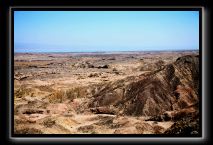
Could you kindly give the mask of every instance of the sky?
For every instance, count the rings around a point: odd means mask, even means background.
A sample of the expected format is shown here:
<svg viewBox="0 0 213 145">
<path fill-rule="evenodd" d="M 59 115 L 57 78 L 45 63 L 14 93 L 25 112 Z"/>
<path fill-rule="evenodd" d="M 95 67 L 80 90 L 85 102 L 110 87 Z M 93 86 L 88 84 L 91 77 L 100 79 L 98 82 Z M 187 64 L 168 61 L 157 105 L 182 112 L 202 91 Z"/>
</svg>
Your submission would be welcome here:
<svg viewBox="0 0 213 145">
<path fill-rule="evenodd" d="M 199 11 L 14 11 L 14 48 L 15 52 L 82 52 L 105 51 L 132 51 L 173 50 L 199 50 Z"/>
</svg>

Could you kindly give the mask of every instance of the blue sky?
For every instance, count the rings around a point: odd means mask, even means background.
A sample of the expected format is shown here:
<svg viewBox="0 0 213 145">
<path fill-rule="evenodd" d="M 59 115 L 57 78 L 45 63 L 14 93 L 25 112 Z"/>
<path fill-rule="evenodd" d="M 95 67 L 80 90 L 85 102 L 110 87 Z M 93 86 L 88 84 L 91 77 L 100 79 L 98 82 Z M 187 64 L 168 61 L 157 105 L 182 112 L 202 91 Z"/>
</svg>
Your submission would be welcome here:
<svg viewBox="0 0 213 145">
<path fill-rule="evenodd" d="M 199 49 L 199 11 L 14 11 L 14 44 L 15 52 L 87 52 L 96 51 L 135 51 L 158 50 L 176 50 Z"/>
</svg>

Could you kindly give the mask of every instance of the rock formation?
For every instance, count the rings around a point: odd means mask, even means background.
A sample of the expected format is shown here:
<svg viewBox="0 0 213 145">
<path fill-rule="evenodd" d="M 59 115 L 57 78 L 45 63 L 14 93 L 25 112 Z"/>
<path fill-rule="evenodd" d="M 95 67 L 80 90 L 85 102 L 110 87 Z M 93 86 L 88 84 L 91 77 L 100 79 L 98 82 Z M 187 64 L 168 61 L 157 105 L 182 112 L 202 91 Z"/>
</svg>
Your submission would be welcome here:
<svg viewBox="0 0 213 145">
<path fill-rule="evenodd" d="M 90 107 L 101 107 L 105 106 L 112 105 L 120 110 L 123 114 L 127 115 L 140 116 L 151 116 L 163 114 L 165 111 L 169 111 L 180 110 L 185 108 L 191 105 L 198 103 L 199 91 L 199 56 L 195 56 L 187 55 L 179 58 L 173 63 L 166 65 L 162 68 L 150 73 L 142 75 L 138 77 L 132 77 L 117 81 L 116 82 L 107 84 L 94 95 L 94 99 L 90 105 Z"/>
</svg>

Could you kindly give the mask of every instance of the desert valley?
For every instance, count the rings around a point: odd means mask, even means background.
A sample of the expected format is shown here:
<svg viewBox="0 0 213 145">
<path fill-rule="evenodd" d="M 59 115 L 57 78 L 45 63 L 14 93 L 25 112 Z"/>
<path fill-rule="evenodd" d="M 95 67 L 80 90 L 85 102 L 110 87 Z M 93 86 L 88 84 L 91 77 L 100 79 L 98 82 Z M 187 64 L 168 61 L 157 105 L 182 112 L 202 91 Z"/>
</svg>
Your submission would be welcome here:
<svg viewBox="0 0 213 145">
<path fill-rule="evenodd" d="M 199 51 L 148 51 L 146 52 L 107 52 L 85 53 L 14 53 L 14 133 L 17 134 L 165 134 L 172 135 L 176 134 L 183 135 L 196 135 L 200 133 L 200 119 L 199 105 L 201 100 L 199 92 Z"/>
</svg>

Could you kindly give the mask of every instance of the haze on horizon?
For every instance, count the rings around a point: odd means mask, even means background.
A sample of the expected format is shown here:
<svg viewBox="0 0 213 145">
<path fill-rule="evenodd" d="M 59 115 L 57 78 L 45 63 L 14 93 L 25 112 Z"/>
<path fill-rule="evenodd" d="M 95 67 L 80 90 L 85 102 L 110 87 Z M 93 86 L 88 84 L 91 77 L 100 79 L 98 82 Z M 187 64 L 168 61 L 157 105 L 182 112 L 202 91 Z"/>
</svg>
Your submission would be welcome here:
<svg viewBox="0 0 213 145">
<path fill-rule="evenodd" d="M 132 51 L 181 50 L 199 50 L 199 11 L 14 11 L 14 52 L 77 52 L 110 51 Z"/>
</svg>

